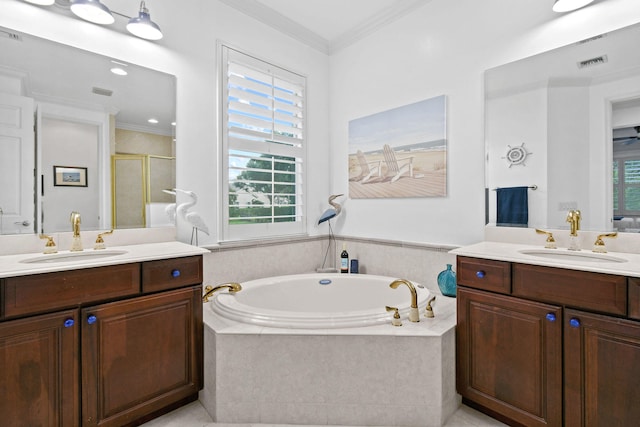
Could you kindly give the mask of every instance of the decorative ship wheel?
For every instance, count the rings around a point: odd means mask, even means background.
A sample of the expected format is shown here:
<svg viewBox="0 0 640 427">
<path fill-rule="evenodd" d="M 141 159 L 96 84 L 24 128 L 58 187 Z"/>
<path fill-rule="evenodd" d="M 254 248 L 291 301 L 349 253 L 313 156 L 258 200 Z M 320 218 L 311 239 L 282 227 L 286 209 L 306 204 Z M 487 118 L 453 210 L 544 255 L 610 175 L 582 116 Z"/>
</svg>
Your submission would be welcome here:
<svg viewBox="0 0 640 427">
<path fill-rule="evenodd" d="M 528 155 L 533 154 L 529 152 L 524 147 L 524 142 L 519 146 L 514 147 L 507 145 L 508 149 L 506 155 L 502 158 L 506 159 L 509 164 L 509 168 L 514 165 L 521 165 L 525 166 L 524 163 Z"/>
</svg>

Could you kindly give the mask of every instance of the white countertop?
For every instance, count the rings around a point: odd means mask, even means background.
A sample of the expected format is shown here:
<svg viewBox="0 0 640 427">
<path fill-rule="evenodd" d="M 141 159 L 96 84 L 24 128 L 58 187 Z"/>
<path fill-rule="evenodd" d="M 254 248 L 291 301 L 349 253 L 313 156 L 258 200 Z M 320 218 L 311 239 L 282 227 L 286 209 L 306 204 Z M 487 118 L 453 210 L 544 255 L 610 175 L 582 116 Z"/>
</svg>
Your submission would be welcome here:
<svg viewBox="0 0 640 427">
<path fill-rule="evenodd" d="M 527 264 L 562 268 L 592 272 L 620 275 L 632 277 L 640 277 L 640 254 L 616 252 L 607 252 L 601 256 L 616 258 L 625 262 L 608 262 L 604 260 L 594 261 L 561 259 L 562 254 L 574 255 L 577 251 L 570 251 L 566 248 L 546 249 L 542 246 L 487 241 L 455 249 L 449 252 L 456 255 Z M 530 254 L 521 253 L 524 251 L 535 251 L 545 255 L 559 254 L 558 259 L 552 259 Z M 588 249 L 582 249 L 578 254 L 599 256 Z"/>
<path fill-rule="evenodd" d="M 204 254 L 209 252 L 208 250 L 175 241 L 152 243 L 133 245 L 108 247 L 104 252 L 122 251 L 125 253 L 99 258 L 87 258 L 77 257 L 64 261 L 54 262 L 34 263 L 24 262 L 33 259 L 38 258 L 62 256 L 69 253 L 69 251 L 60 251 L 56 254 L 46 255 L 42 253 L 34 253 L 0 256 L 0 278 L 88 268 L 162 259 L 181 257 Z M 102 250 L 85 249 L 82 254 L 99 254 Z"/>
</svg>

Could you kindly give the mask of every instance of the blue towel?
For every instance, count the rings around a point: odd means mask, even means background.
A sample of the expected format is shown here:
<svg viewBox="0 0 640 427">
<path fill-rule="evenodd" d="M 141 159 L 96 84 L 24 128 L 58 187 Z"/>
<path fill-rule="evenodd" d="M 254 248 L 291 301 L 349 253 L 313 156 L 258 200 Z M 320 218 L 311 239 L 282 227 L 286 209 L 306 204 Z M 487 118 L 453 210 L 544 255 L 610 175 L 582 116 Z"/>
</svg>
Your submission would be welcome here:
<svg viewBox="0 0 640 427">
<path fill-rule="evenodd" d="M 528 186 L 521 187 L 497 188 L 497 226 L 524 227 L 528 227 Z"/>
</svg>

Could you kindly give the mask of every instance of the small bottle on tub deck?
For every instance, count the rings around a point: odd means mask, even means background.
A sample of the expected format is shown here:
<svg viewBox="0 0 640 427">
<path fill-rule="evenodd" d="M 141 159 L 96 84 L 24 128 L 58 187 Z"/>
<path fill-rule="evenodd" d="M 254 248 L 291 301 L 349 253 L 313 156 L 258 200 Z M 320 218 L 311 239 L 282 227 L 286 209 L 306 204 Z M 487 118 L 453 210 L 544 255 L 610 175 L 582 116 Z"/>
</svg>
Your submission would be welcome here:
<svg viewBox="0 0 640 427">
<path fill-rule="evenodd" d="M 342 273 L 348 273 L 349 271 L 349 257 L 348 253 L 346 249 L 346 243 L 343 243 L 343 249 L 340 256 L 341 260 L 341 264 L 340 271 Z"/>
</svg>

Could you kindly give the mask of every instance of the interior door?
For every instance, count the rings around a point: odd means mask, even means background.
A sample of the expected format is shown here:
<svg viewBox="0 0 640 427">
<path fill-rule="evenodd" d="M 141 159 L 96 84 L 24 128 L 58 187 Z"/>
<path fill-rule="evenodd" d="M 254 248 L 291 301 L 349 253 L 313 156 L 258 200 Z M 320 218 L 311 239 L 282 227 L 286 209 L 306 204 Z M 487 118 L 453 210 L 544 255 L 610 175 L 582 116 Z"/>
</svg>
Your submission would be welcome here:
<svg viewBox="0 0 640 427">
<path fill-rule="evenodd" d="M 34 171 L 35 167 L 34 126 L 34 104 L 33 99 L 20 96 L 0 93 L 0 234 L 34 233 Z"/>
</svg>

